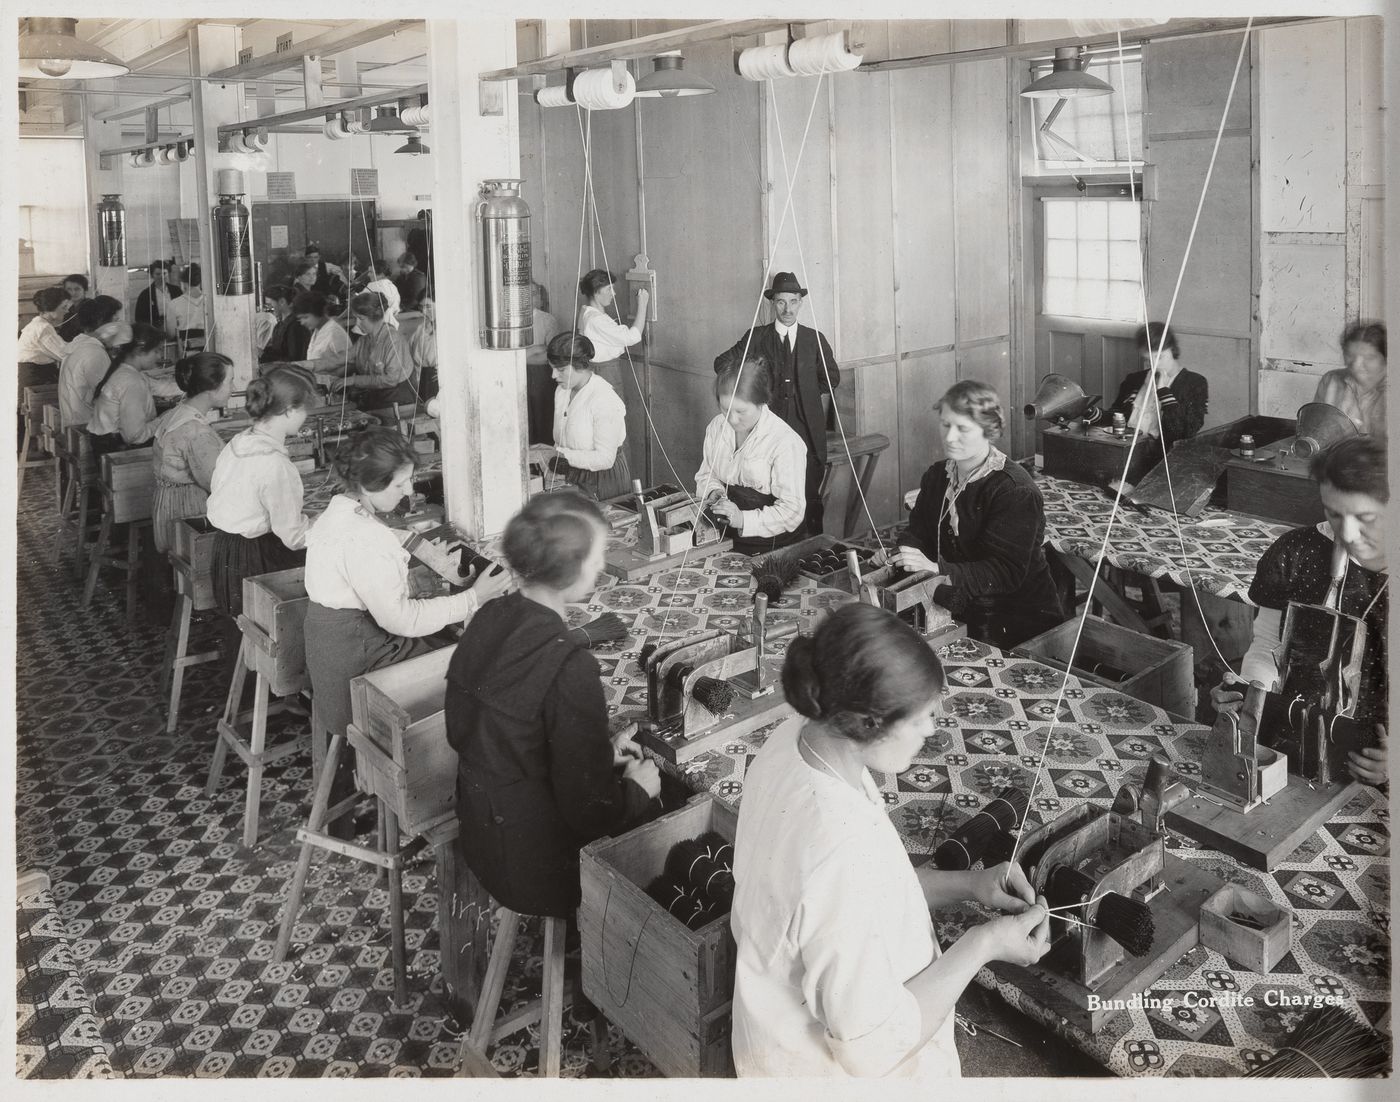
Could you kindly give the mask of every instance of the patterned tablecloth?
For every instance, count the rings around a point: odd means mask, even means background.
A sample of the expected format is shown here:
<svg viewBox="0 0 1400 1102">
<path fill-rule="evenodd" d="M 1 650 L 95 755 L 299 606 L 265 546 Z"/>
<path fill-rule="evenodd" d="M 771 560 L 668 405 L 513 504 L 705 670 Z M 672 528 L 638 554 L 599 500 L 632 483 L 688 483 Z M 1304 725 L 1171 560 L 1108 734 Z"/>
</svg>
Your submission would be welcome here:
<svg viewBox="0 0 1400 1102">
<path fill-rule="evenodd" d="M 1272 874 L 1245 869 L 1222 855 L 1171 833 L 1167 841 L 1173 853 L 1293 910 L 1291 950 L 1268 976 L 1247 972 L 1201 946 L 1184 955 L 1151 988 L 1171 1009 L 1124 1011 L 1095 1036 L 1067 1026 L 1020 991 L 1013 981 L 983 969 L 977 981 L 1044 1023 L 1118 1074 L 1235 1075 L 1269 1058 L 1302 1014 L 1297 1008 L 1265 1006 L 1269 989 L 1302 996 L 1338 995 L 1366 1020 L 1389 1030 L 1389 936 L 1388 807 L 1374 790 L 1366 788 Z M 899 776 L 877 777 L 893 820 L 916 865 L 925 862 L 938 843 L 1006 783 L 1030 787 L 1063 674 L 971 640 L 958 640 L 940 649 L 950 684 L 937 730 L 911 768 Z M 1087 801 L 1106 806 L 1124 780 L 1141 781 L 1151 753 L 1163 748 L 1185 775 L 1198 772 L 1206 728 L 1171 724 L 1161 710 L 1115 691 L 1069 679 L 1029 820 L 1043 822 Z M 596 650 L 611 712 L 644 713 L 647 688 L 636 659 L 642 643 L 659 637 L 674 638 L 712 627 L 737 628 L 752 607 L 748 559 L 733 554 L 716 556 L 633 585 L 606 580 L 587 605 L 571 608 L 571 625 L 612 610 L 631 622 L 631 640 Z M 722 745 L 672 771 L 689 787 L 737 804 L 742 795 L 745 771 L 771 727 Z M 848 594 L 811 585 L 792 591 L 769 610 L 770 622 L 796 619 L 810 629 L 823 611 L 852 599 Z M 936 915 L 944 944 L 986 916 L 969 904 Z M 766 661 L 774 674 L 780 669 L 785 641 L 770 646 Z M 1215 1004 L 1190 1008 L 1181 1002 L 1188 990 Z M 1254 996 L 1255 1007 L 1233 1007 L 1240 993 Z"/>
<path fill-rule="evenodd" d="M 1205 508 L 1197 519 L 1178 517 L 1151 506 L 1143 514 L 1125 503 L 1118 510 L 1106 557 L 1109 564 L 1157 578 L 1165 577 L 1185 588 L 1193 582 L 1200 591 L 1249 603 L 1247 593 L 1260 557 L 1289 526 L 1218 508 Z M 1045 499 L 1046 539 L 1059 552 L 1077 555 L 1094 563 L 1098 558 L 1113 505 L 1105 490 L 1037 473 L 1035 481 Z M 905 494 L 905 506 L 912 509 L 918 490 Z"/>
</svg>

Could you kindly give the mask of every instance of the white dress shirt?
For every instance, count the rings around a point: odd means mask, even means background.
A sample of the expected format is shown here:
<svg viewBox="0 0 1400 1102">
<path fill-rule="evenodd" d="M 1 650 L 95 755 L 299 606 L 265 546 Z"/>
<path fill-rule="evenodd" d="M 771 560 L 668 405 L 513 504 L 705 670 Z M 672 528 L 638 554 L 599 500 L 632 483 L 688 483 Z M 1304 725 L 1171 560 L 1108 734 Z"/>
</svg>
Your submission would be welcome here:
<svg viewBox="0 0 1400 1102">
<path fill-rule="evenodd" d="M 579 332 L 592 342 L 595 352 L 593 359 L 595 363 L 615 360 L 624 354 L 625 349 L 639 342 L 642 338 L 641 326 L 624 326 L 602 309 L 590 303 L 582 308 L 579 315 Z"/>
<path fill-rule="evenodd" d="M 300 475 L 288 457 L 286 445 L 263 432 L 256 425 L 235 436 L 224 448 L 215 464 L 206 517 L 213 526 L 223 531 L 252 539 L 273 531 L 290 550 L 304 547 L 310 520 L 302 513 L 303 487 Z"/>
<path fill-rule="evenodd" d="M 119 433 L 127 445 L 139 445 L 151 440 L 157 415 L 151 383 L 138 368 L 124 363 L 116 368 L 94 401 L 92 415 L 88 423 L 88 432 L 97 435 Z"/>
<path fill-rule="evenodd" d="M 435 633 L 451 623 L 466 621 L 477 610 L 478 600 L 473 591 L 427 599 L 411 599 L 408 575 L 409 552 L 400 545 L 407 532 L 398 532 L 373 517 L 364 506 L 346 494 L 336 494 L 307 534 L 304 578 L 308 597 L 325 608 L 366 610 L 380 627 L 391 634 L 415 638 Z"/>
<path fill-rule="evenodd" d="M 784 343 L 790 352 L 794 352 L 797 339 L 797 323 L 790 326 L 785 326 L 775 320 L 774 325 L 775 331 L 780 342 Z"/>
<path fill-rule="evenodd" d="M 68 351 L 60 364 L 59 399 L 61 419 L 63 428 L 86 424 L 92 416 L 92 393 L 106 372 L 110 362 L 108 350 L 97 338 L 84 332 L 70 342 Z"/>
<path fill-rule="evenodd" d="M 41 315 L 36 315 L 25 326 L 19 336 L 17 363 L 49 364 L 60 362 L 71 345 L 60 337 L 52 323 Z"/>
<path fill-rule="evenodd" d="M 307 352 L 304 362 L 312 364 L 317 370 L 326 371 L 332 368 L 339 370 L 347 364 L 351 345 L 348 333 L 335 321 L 329 319 L 311 334 Z M 316 361 L 327 361 L 322 364 Z"/>
<path fill-rule="evenodd" d="M 730 919 L 737 946 L 733 1012 L 733 1054 L 739 1076 L 883 1076 L 953 1077 L 960 1075 L 951 1013 L 916 1058 L 900 1064 L 917 1043 L 924 1023 L 917 999 L 904 985 L 940 956 L 927 905 L 916 873 L 869 772 L 862 774 L 863 792 L 813 767 L 799 754 L 798 739 L 806 719 L 795 716 L 774 730 L 746 773 L 735 844 L 735 894 Z"/>
<path fill-rule="evenodd" d="M 804 521 L 806 509 L 805 482 L 807 447 L 801 436 L 764 405 L 759 419 L 742 446 L 736 448 L 736 435 L 723 414 L 716 415 L 706 428 L 702 462 L 696 476 L 696 499 L 703 502 L 709 491 L 737 484 L 772 495 L 777 499 L 773 505 L 743 512 L 742 536 L 747 538 L 776 536 L 795 531 Z"/>
<path fill-rule="evenodd" d="M 626 411 L 624 403 L 610 384 L 595 373 L 582 387 L 572 392 L 561 386 L 556 388 L 553 426 L 556 452 L 576 469 L 595 471 L 609 471 L 616 461 L 617 452 L 626 440 Z"/>
<path fill-rule="evenodd" d="M 182 331 L 205 328 L 204 298 L 202 294 L 187 293 L 178 298 L 169 300 L 164 310 L 166 332 L 172 336 L 177 336 Z"/>
</svg>

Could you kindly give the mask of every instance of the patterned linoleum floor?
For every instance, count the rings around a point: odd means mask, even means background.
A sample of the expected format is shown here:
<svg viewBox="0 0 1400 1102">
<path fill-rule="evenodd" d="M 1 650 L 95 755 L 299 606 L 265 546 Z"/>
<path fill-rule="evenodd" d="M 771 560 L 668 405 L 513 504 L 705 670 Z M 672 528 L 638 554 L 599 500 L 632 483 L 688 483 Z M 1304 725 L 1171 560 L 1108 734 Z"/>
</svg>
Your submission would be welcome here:
<svg viewBox="0 0 1400 1102">
<path fill-rule="evenodd" d="M 18 1075 L 25 1077 L 449 1076 L 454 1072 L 459 1031 L 438 976 L 437 900 L 430 853 L 423 853 L 404 876 L 410 998 L 407 1007 L 393 1004 L 387 890 L 377 885 L 374 870 L 347 859 L 319 859 L 313 869 L 288 962 L 271 962 L 281 909 L 298 852 L 293 836 L 309 810 L 310 758 L 304 750 L 267 769 L 259 841 L 252 850 L 241 846 L 244 773 L 234 761 L 212 799 L 203 788 L 225 687 L 216 663 L 188 670 L 178 730 L 167 737 L 163 702 L 157 698 L 165 625 L 126 622 L 119 576 L 104 573 L 90 608 L 83 611 L 67 545 L 54 557 L 59 542 L 51 475 L 30 470 L 19 512 L 17 560 L 17 837 L 19 868 L 46 870 L 53 888 L 18 901 Z M 540 973 L 539 934 L 528 925 L 509 978 L 503 1008 L 537 995 Z M 491 1051 L 492 1062 L 503 1075 L 532 1074 L 537 1066 L 537 1027 L 505 1039 Z M 566 1015 L 564 1075 L 585 1074 L 587 1030 Z M 613 1075 L 653 1076 L 653 1066 L 613 1032 Z M 213 646 L 213 625 L 197 615 L 191 651 Z M 304 720 L 272 720 L 272 738 L 295 736 Z"/>
</svg>

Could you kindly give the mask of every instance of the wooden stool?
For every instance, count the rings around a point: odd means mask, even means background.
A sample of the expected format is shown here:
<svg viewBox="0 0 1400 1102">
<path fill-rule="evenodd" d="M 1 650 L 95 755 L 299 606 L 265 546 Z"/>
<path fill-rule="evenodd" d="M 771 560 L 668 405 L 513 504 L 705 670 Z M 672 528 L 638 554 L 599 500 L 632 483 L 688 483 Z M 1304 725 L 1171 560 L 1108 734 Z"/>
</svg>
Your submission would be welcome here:
<svg viewBox="0 0 1400 1102">
<path fill-rule="evenodd" d="M 42 430 L 44 450 L 53 457 L 55 501 L 55 509 L 62 509 L 66 471 L 60 452 L 67 450 L 63 446 L 64 435 L 61 426 L 61 414 L 56 400 L 44 404 L 42 411 Z"/>
<path fill-rule="evenodd" d="M 26 470 L 31 467 L 42 466 L 49 462 L 49 454 L 45 445 L 47 438 L 43 423 L 43 407 L 57 400 L 57 384 L 38 384 L 24 387 L 22 405 L 25 426 L 22 444 L 20 449 L 16 491 L 17 500 L 22 492 Z M 30 443 L 38 444 L 39 455 L 35 458 L 30 457 Z"/>
<path fill-rule="evenodd" d="M 176 548 L 167 552 L 175 578 L 176 602 L 167 636 L 160 691 L 163 698 L 169 690 L 167 733 L 174 733 L 177 725 L 185 669 L 217 660 L 222 656 L 217 649 L 192 655 L 187 652 L 192 612 L 212 610 L 215 606 L 207 565 L 203 577 L 198 577 L 196 568 L 180 556 Z"/>
<path fill-rule="evenodd" d="M 91 448 L 91 441 L 83 426 L 71 426 L 62 430 L 61 444 L 55 441 L 57 453 L 66 473 L 66 483 L 59 509 L 61 525 L 65 536 L 69 531 L 71 514 L 76 507 L 76 522 L 74 526 L 74 557 L 73 576 L 81 580 L 85 573 L 88 534 L 97 527 L 97 522 L 89 518 L 90 497 L 100 487 L 100 472 L 96 457 Z M 62 541 L 55 541 L 54 559 L 57 563 Z"/>
<path fill-rule="evenodd" d="M 95 547 L 92 554 L 82 598 L 82 607 L 86 609 L 90 604 L 101 567 L 108 564 L 127 573 L 126 613 L 128 621 L 134 619 L 136 610 L 142 532 L 151 530 L 154 489 L 154 472 L 151 453 L 147 447 L 101 455 L 99 486 L 103 505 L 103 514 Z M 127 552 L 124 558 L 106 553 L 114 524 L 127 524 Z"/>
<path fill-rule="evenodd" d="M 489 1046 L 501 1038 L 537 1022 L 541 1022 L 539 1072 L 542 1077 L 558 1077 L 560 1073 L 563 1028 L 566 918 L 544 917 L 543 973 L 541 998 L 533 1001 L 497 1022 L 496 1016 L 518 933 L 520 914 L 502 906 L 498 910 L 498 926 L 493 941 L 481 1000 L 477 1007 L 470 1030 L 463 1036 L 459 1049 L 458 1077 L 498 1077 L 487 1056 Z"/>
<path fill-rule="evenodd" d="M 269 697 L 284 698 L 300 693 L 311 696 L 305 673 L 303 627 L 307 604 L 302 567 L 243 579 L 244 614 L 237 618 L 243 637 L 224 711 L 217 727 L 217 736 L 205 792 L 212 797 L 218 785 L 227 753 L 231 747 L 249 768 L 243 835 L 244 846 L 254 846 L 257 835 L 263 768 L 300 749 L 300 739 L 269 748 L 266 744 L 267 718 L 291 709 L 283 699 L 269 703 Z M 313 779 L 320 777 L 326 734 L 318 725 L 313 699 L 311 721 Z M 252 712 L 239 711 L 248 672 L 255 672 L 255 693 Z"/>
</svg>

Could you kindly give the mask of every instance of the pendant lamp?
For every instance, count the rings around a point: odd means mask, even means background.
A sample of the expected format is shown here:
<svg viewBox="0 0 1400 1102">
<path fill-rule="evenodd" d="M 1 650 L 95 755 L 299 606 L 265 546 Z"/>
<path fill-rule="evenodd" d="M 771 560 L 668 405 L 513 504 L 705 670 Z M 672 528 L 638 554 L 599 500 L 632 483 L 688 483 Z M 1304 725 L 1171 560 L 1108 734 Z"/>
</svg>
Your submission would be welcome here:
<svg viewBox="0 0 1400 1102">
<path fill-rule="evenodd" d="M 43 79 L 88 79 L 120 76 L 129 72 L 129 67 L 112 53 L 76 38 L 77 19 L 68 18 L 31 18 L 27 19 L 24 32 L 19 36 L 19 53 L 18 76 Z"/>
<path fill-rule="evenodd" d="M 1085 58 L 1081 47 L 1056 48 L 1052 71 L 1021 90 L 1020 95 L 1029 98 L 1067 99 L 1082 96 L 1099 96 L 1112 94 L 1114 90 L 1110 84 L 1083 71 L 1085 63 Z"/>
<path fill-rule="evenodd" d="M 653 72 L 637 80 L 635 95 L 641 97 L 669 97 L 703 95 L 715 92 L 715 87 L 702 78 L 684 72 L 684 60 L 680 51 L 670 51 L 653 57 Z"/>
<path fill-rule="evenodd" d="M 430 148 L 423 143 L 421 138 L 418 134 L 413 134 L 408 137 L 406 144 L 395 150 L 396 154 L 420 155 L 427 154 L 431 152 Z"/>
</svg>

